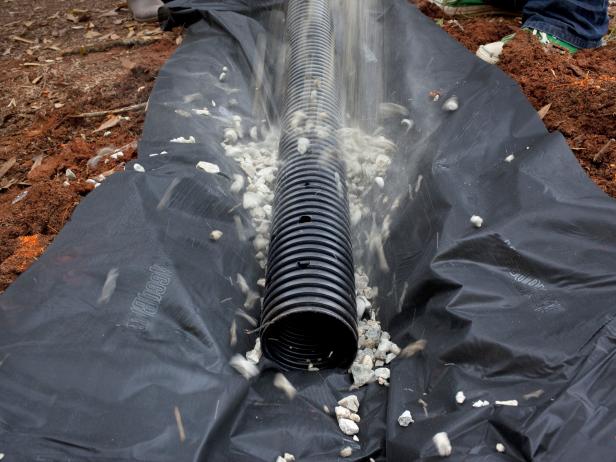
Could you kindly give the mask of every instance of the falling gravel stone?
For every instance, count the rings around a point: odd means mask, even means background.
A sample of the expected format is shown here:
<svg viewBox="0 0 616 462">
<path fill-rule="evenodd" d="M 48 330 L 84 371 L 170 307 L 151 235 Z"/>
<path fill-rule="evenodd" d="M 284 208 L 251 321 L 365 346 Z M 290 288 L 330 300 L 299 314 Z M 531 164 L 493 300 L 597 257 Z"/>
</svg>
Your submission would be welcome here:
<svg viewBox="0 0 616 462">
<path fill-rule="evenodd" d="M 210 234 L 210 240 L 214 241 L 218 241 L 223 235 L 223 232 L 218 230 L 213 230 Z"/>
<path fill-rule="evenodd" d="M 457 97 L 456 96 L 452 96 L 445 101 L 442 106 L 443 110 L 451 112 L 456 111 L 459 107 L 459 102 Z"/>
<path fill-rule="evenodd" d="M 70 182 L 67 180 L 66 179 L 63 183 L 63 186 L 66 187 L 70 186 Z"/>
<path fill-rule="evenodd" d="M 371 304 L 367 299 L 366 297 L 362 296 L 358 296 L 357 298 L 356 296 L 357 317 L 358 319 L 362 319 L 366 311 L 367 310 L 371 308 Z"/>
<path fill-rule="evenodd" d="M 510 406 L 514 407 L 519 405 L 517 404 L 519 404 L 517 400 L 510 400 L 498 401 L 498 400 L 493 403 L 498 406 Z"/>
<path fill-rule="evenodd" d="M 289 453 L 284 453 L 283 458 L 285 462 L 295 462 L 296 459 L 295 456 Z"/>
<path fill-rule="evenodd" d="M 405 116 L 409 115 L 409 110 L 405 107 L 401 105 L 394 103 L 385 102 L 379 105 L 379 113 L 381 117 L 389 117 L 398 115 Z"/>
<path fill-rule="evenodd" d="M 505 446 L 501 443 L 497 443 L 496 446 L 496 451 L 500 453 L 504 453 L 506 449 L 505 450 Z"/>
<path fill-rule="evenodd" d="M 359 442 L 359 439 L 357 435 L 354 435 L 352 439 L 356 442 Z"/>
<path fill-rule="evenodd" d="M 196 167 L 201 170 L 207 173 L 214 174 L 220 173 L 220 169 L 218 165 L 209 162 L 201 161 L 197 163 Z"/>
<path fill-rule="evenodd" d="M 475 227 L 477 228 L 481 228 L 483 224 L 483 218 L 477 215 L 473 215 L 470 219 L 471 224 Z"/>
<path fill-rule="evenodd" d="M 239 174 L 234 174 L 233 177 L 233 181 L 230 187 L 231 192 L 236 193 L 237 193 L 243 189 L 245 181 L 243 176 Z"/>
<path fill-rule="evenodd" d="M 448 436 L 446 432 L 439 432 L 433 436 L 433 442 L 437 450 L 438 454 L 442 457 L 446 457 L 452 454 L 452 447 Z"/>
<path fill-rule="evenodd" d="M 119 275 L 119 271 L 118 268 L 113 268 L 108 271 L 101 293 L 97 302 L 99 305 L 104 304 L 108 302 L 115 291 L 117 279 Z"/>
<path fill-rule="evenodd" d="M 398 422 L 400 426 L 404 427 L 408 427 L 411 423 L 415 423 L 409 410 L 405 410 L 398 418 Z"/>
<path fill-rule="evenodd" d="M 133 169 L 138 172 L 143 173 L 145 172 L 145 168 L 140 164 L 139 163 L 135 163 L 134 165 L 133 163 Z"/>
<path fill-rule="evenodd" d="M 210 114 L 210 112 L 208 108 L 206 107 L 202 109 L 192 109 L 193 112 L 198 115 L 209 116 Z"/>
<path fill-rule="evenodd" d="M 251 127 L 251 128 L 249 133 L 252 140 L 253 139 L 254 141 L 258 141 L 259 138 L 258 133 L 258 128 L 255 126 Z"/>
<path fill-rule="evenodd" d="M 402 119 L 401 124 L 404 128 L 405 127 L 407 132 L 413 128 L 414 124 L 414 123 L 412 120 L 408 119 Z"/>
<path fill-rule="evenodd" d="M 305 154 L 307 151 L 310 145 L 310 140 L 306 138 L 302 137 L 298 138 L 297 147 L 298 152 L 301 154 Z"/>
<path fill-rule="evenodd" d="M 281 373 L 276 373 L 274 379 L 273 383 L 275 387 L 283 391 L 290 400 L 292 400 L 296 396 L 297 392 L 295 388 L 285 376 Z"/>
<path fill-rule="evenodd" d="M 68 180 L 76 180 L 77 178 L 77 177 L 74 172 L 70 169 L 66 169 L 65 175 Z"/>
<path fill-rule="evenodd" d="M 348 446 L 347 446 L 340 451 L 340 456 L 344 458 L 350 457 L 352 454 L 352 448 Z"/>
<path fill-rule="evenodd" d="M 465 403 L 466 397 L 463 391 L 458 391 L 455 396 L 456 403 L 461 404 Z"/>
<path fill-rule="evenodd" d="M 229 332 L 230 336 L 230 346 L 233 347 L 237 344 L 237 324 L 235 319 L 234 319 L 231 324 Z"/>
<path fill-rule="evenodd" d="M 357 424 L 353 421 L 349 419 L 343 418 L 339 418 L 338 423 L 339 427 L 343 433 L 349 436 L 355 435 L 359 432 L 359 428 Z"/>
<path fill-rule="evenodd" d="M 384 187 L 384 179 L 381 177 L 375 177 L 374 182 L 375 180 L 375 182 L 379 188 L 383 189 Z"/>
<path fill-rule="evenodd" d="M 358 398 L 356 395 L 350 395 L 346 397 L 339 400 L 337 404 L 355 413 L 357 413 L 359 409 L 359 405 L 360 405 Z"/>
<path fill-rule="evenodd" d="M 511 154 L 506 157 L 505 158 L 505 162 L 511 163 L 515 158 L 516 157 L 512 154 Z"/>
<path fill-rule="evenodd" d="M 226 80 L 227 76 L 226 72 L 222 72 L 219 76 L 219 81 L 224 82 Z"/>
<path fill-rule="evenodd" d="M 250 361 L 240 354 L 235 354 L 228 363 L 247 380 L 258 375 L 259 371 L 258 367 L 251 361 Z"/>
<path fill-rule="evenodd" d="M 399 355 L 400 357 L 405 358 L 411 357 L 419 352 L 424 350 L 428 342 L 424 339 L 420 339 L 411 343 L 402 349 Z"/>
</svg>

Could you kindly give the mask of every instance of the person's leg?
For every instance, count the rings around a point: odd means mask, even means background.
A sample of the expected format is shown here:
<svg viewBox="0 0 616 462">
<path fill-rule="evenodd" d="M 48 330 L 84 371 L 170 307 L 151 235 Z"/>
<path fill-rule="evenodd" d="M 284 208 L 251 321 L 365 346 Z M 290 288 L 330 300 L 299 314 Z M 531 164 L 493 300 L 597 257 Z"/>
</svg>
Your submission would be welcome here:
<svg viewBox="0 0 616 462">
<path fill-rule="evenodd" d="M 594 48 L 601 45 L 601 40 L 608 30 L 608 0 L 528 0 L 523 8 L 523 28 L 534 29 L 549 34 L 578 48 Z"/>
</svg>

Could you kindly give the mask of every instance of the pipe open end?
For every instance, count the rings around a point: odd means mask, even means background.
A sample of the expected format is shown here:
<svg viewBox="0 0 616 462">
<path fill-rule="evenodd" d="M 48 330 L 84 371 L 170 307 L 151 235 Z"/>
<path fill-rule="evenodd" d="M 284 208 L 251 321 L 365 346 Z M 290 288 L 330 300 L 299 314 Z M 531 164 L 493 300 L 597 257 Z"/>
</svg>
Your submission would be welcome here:
<svg viewBox="0 0 616 462">
<path fill-rule="evenodd" d="M 285 368 L 290 369 L 310 370 L 332 368 L 349 368 L 356 355 L 357 349 L 357 333 L 354 327 L 342 318 L 331 313 L 308 309 L 284 313 L 263 328 L 261 339 L 261 343 L 265 355 Z"/>
</svg>

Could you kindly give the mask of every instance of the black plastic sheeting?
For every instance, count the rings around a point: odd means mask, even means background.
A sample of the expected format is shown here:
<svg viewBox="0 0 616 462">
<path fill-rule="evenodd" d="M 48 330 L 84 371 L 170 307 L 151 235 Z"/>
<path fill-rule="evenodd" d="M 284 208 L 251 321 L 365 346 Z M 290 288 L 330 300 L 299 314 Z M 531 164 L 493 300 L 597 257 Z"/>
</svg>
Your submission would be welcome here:
<svg viewBox="0 0 616 462">
<path fill-rule="evenodd" d="M 169 4 L 176 24 L 204 17 L 189 28 L 184 43 L 162 70 L 151 98 L 138 159 L 147 171 L 141 174 L 128 165 L 126 173 L 114 175 L 85 199 L 46 253 L 0 297 L 0 450 L 8 461 L 273 461 L 284 452 L 293 453 L 298 461 L 335 461 L 344 445 L 354 448 L 350 460 L 402 461 L 439 459 L 430 438 L 437 432 L 447 431 L 454 447 L 449 460 L 480 461 L 615 461 L 616 441 L 616 371 L 613 315 L 616 310 L 616 203 L 596 188 L 581 170 L 561 135 L 549 134 L 516 85 L 496 68 L 479 61 L 404 0 L 382 2 L 385 59 L 382 63 L 387 101 L 410 106 L 416 127 L 409 133 L 396 125 L 388 134 L 400 146 L 384 189 L 401 203 L 391 215 L 391 236 L 385 243 L 389 274 L 370 266 L 371 282 L 379 285 L 380 319 L 400 346 L 423 337 L 427 349 L 411 358 L 394 360 L 390 388 L 372 384 L 357 391 L 361 403 L 360 444 L 342 435 L 334 418 L 321 410 L 347 395 L 351 382 L 346 371 L 293 372 L 286 375 L 299 391 L 293 402 L 271 384 L 276 367 L 265 360 L 260 377 L 248 381 L 227 365 L 231 355 L 251 348 L 255 336 L 240 335 L 237 347 L 229 347 L 229 326 L 236 317 L 242 330 L 252 327 L 234 313 L 245 299 L 235 281 L 238 272 L 251 282 L 262 276 L 250 242 L 237 238 L 234 214 L 250 229 L 250 220 L 229 188 L 229 177 L 241 171 L 220 146 L 225 121 L 212 117 L 183 117 L 174 111 L 217 103 L 219 114 L 274 114 L 276 77 L 267 71 L 257 99 L 252 79 L 260 36 L 269 38 L 268 50 L 277 50 L 277 36 L 268 29 L 285 18 L 280 11 L 267 9 L 273 2 L 179 1 Z M 519 407 L 471 407 L 476 400 L 519 400 Z M 219 164 L 224 175 L 210 175 L 194 168 L 199 159 Z M 460 97 L 460 110 L 444 114 L 440 103 L 452 93 Z M 116 287 L 109 299 L 100 293 L 107 278 L 116 276 Z M 416 422 L 404 429 L 395 420 L 407 408 Z M 194 135 L 197 144 L 169 144 L 170 138 Z M 473 213 L 484 217 L 484 226 L 476 230 L 468 220 Z M 212 229 L 223 230 L 225 236 L 214 244 L 207 237 Z M 224 65 L 230 67 L 228 82 L 220 84 L 217 76 Z M 180 440 L 175 408 L 185 429 L 185 441 Z M 461 389 L 468 399 L 461 407 L 453 397 Z M 439 103 L 427 96 L 433 89 L 443 93 Z M 495 452 L 498 441 L 507 447 L 505 454 Z M 502 160 L 510 153 L 516 157 L 510 164 Z"/>
</svg>

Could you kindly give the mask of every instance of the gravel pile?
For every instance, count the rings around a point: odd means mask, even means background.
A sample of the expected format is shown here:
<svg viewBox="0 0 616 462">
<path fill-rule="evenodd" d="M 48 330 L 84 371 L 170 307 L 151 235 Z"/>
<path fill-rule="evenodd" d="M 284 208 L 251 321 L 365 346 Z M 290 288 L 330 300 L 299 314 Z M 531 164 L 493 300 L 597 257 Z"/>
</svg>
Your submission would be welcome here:
<svg viewBox="0 0 616 462">
<path fill-rule="evenodd" d="M 240 144 L 234 144 L 238 139 L 234 136 L 229 139 L 225 136 L 226 141 L 222 143 L 227 155 L 237 161 L 246 175 L 245 179 L 240 175 L 235 175 L 231 187 L 232 192 L 243 194 L 242 205 L 250 214 L 256 233 L 253 242 L 255 256 L 261 267 L 265 270 L 267 252 L 269 241 L 269 229 L 271 222 L 275 180 L 279 137 L 277 132 L 261 130 L 254 126 L 250 131 L 258 139 Z M 229 127 L 226 132 L 232 131 L 236 134 L 242 133 L 241 122 L 235 117 L 234 122 L 234 127 Z M 258 135 L 264 135 L 261 139 Z"/>
</svg>

